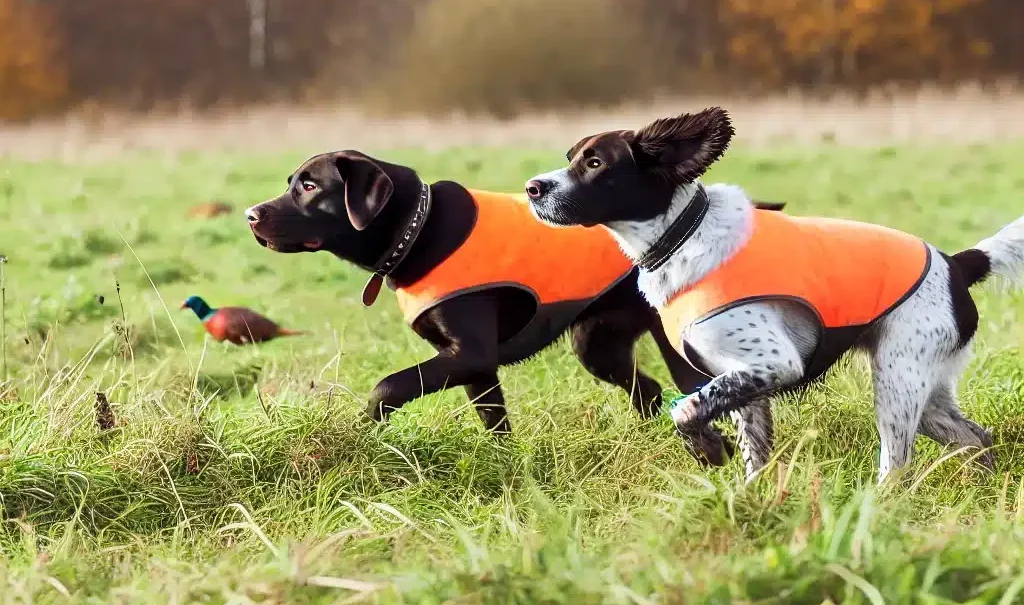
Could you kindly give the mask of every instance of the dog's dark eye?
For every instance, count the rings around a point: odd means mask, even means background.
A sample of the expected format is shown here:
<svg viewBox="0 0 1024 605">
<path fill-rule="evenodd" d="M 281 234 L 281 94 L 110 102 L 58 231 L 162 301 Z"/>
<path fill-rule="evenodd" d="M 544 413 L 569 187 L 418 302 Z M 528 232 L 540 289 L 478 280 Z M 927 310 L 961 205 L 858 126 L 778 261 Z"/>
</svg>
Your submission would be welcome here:
<svg viewBox="0 0 1024 605">
<path fill-rule="evenodd" d="M 592 157 L 587 160 L 585 164 L 588 169 L 594 169 L 598 168 L 602 165 L 602 161 L 596 157 Z"/>
<path fill-rule="evenodd" d="M 311 192 L 317 189 L 317 185 L 310 181 L 303 181 L 301 185 L 305 192 Z"/>
</svg>

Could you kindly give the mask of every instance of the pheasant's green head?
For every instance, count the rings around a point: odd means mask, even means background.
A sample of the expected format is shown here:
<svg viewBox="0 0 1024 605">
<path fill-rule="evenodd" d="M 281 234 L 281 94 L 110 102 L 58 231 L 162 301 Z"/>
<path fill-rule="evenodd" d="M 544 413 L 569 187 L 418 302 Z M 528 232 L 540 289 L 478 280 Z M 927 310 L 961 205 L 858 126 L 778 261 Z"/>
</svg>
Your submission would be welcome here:
<svg viewBox="0 0 1024 605">
<path fill-rule="evenodd" d="M 182 305 L 180 309 L 191 309 L 201 321 L 204 321 L 210 317 L 216 311 L 208 305 L 205 300 L 198 296 L 193 295 L 188 297 Z"/>
</svg>

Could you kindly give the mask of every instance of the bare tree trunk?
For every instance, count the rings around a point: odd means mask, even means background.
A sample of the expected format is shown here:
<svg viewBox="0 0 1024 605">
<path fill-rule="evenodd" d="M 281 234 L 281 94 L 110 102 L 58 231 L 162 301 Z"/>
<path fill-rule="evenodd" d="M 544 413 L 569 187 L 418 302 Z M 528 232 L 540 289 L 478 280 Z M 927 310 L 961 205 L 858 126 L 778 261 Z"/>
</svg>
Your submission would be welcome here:
<svg viewBox="0 0 1024 605">
<path fill-rule="evenodd" d="M 859 86 L 859 82 L 857 76 L 857 54 L 856 49 L 852 48 L 844 44 L 842 55 L 842 65 L 841 76 L 843 80 L 843 86 Z"/>
<path fill-rule="evenodd" d="M 705 73 L 714 71 L 715 65 L 715 57 L 714 48 L 712 40 L 712 33 L 713 21 L 715 17 L 714 8 L 706 6 L 697 6 L 697 17 L 699 21 L 697 28 L 696 35 L 698 42 L 698 49 L 700 60 L 700 67 Z"/>
<path fill-rule="evenodd" d="M 249 58 L 250 68 L 254 71 L 263 72 L 266 64 L 266 34 L 267 0 L 247 0 L 250 17 L 249 40 Z"/>
<path fill-rule="evenodd" d="M 819 76 L 819 86 L 824 89 L 834 85 L 836 71 L 837 55 L 840 42 L 840 33 L 838 25 L 837 0 L 825 0 L 824 4 L 826 12 L 827 21 L 830 27 L 831 38 L 826 49 L 821 49 L 820 61 L 821 69 Z"/>
</svg>

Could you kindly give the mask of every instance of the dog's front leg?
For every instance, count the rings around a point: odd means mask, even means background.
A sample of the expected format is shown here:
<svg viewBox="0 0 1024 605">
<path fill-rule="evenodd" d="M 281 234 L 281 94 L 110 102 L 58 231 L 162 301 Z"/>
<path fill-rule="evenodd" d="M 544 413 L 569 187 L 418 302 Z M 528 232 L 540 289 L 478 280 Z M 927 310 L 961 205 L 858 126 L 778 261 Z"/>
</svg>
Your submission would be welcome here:
<svg viewBox="0 0 1024 605">
<path fill-rule="evenodd" d="M 367 412 L 375 421 L 385 421 L 389 415 L 407 403 L 419 397 L 453 387 L 469 385 L 496 373 L 497 363 L 489 364 L 484 356 L 462 351 L 457 354 L 447 349 L 430 360 L 395 373 L 381 380 L 370 394 Z"/>
<path fill-rule="evenodd" d="M 736 427 L 747 480 L 752 480 L 756 475 L 769 461 L 774 447 L 774 434 L 770 403 L 767 399 L 760 399 L 752 402 L 747 406 L 739 410 L 731 412 L 731 416 Z"/>
<path fill-rule="evenodd" d="M 773 447 L 773 423 L 768 398 L 779 390 L 797 383 L 803 378 L 804 362 L 817 345 L 816 318 L 807 314 L 803 308 L 789 303 L 759 301 L 733 308 L 692 326 L 687 332 L 686 342 L 696 350 L 709 371 L 717 373 L 717 377 L 694 394 L 679 402 L 671 412 L 681 435 L 690 436 L 711 421 L 730 412 L 739 432 L 739 441 L 748 481 L 769 461 Z"/>
<path fill-rule="evenodd" d="M 486 429 L 497 434 L 511 434 L 511 426 L 508 418 L 503 395 L 497 373 L 493 373 L 480 381 L 474 382 L 465 386 L 466 392 L 476 409 L 478 415 L 483 422 Z"/>
<path fill-rule="evenodd" d="M 691 439 L 711 422 L 731 412 L 737 426 L 740 448 L 744 460 L 746 478 L 750 482 L 770 458 L 773 446 L 773 425 L 768 398 L 774 393 L 792 382 L 784 373 L 770 370 L 763 366 L 753 366 L 742 369 L 730 371 L 718 376 L 699 391 L 680 401 L 672 408 L 671 413 L 677 432 L 685 438 Z"/>
<path fill-rule="evenodd" d="M 768 397 L 786 384 L 782 376 L 763 367 L 755 367 L 728 372 L 717 377 L 702 389 L 680 401 L 672 408 L 671 413 L 677 432 L 687 440 L 691 440 L 712 422 L 724 415 L 731 413 L 737 426 L 740 447 L 744 463 L 746 480 L 750 483 L 767 463 L 770 458 L 773 446 L 773 426 Z"/>
<path fill-rule="evenodd" d="M 438 352 L 435 358 L 395 373 L 381 380 L 370 395 L 366 413 L 375 420 L 384 421 L 392 413 L 416 398 L 452 387 L 466 386 L 471 398 L 475 399 L 481 417 L 491 430 L 508 433 L 509 425 L 500 421 L 506 416 L 497 375 L 498 365 L 498 323 L 496 302 L 490 294 L 482 292 L 453 298 L 438 305 L 423 315 L 413 326 L 416 332 L 434 345 Z"/>
<path fill-rule="evenodd" d="M 670 412 L 676 427 L 680 433 L 689 435 L 710 423 L 733 411 L 738 411 L 756 401 L 765 399 L 784 385 L 778 375 L 763 368 L 757 366 L 738 370 L 730 371 L 718 376 L 697 392 L 679 401 Z"/>
</svg>

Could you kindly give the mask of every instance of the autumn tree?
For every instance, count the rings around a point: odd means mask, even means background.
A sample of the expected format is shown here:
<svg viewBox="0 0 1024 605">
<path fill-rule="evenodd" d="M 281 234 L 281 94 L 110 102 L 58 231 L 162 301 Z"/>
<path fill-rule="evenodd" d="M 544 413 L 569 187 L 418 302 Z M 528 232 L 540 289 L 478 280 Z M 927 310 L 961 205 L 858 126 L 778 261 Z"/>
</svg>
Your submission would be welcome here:
<svg viewBox="0 0 1024 605">
<path fill-rule="evenodd" d="M 41 4 L 30 0 L 0 0 L 0 97 L 0 119 L 23 119 L 53 106 L 63 100 L 67 93 L 67 73 L 51 16 Z"/>
<path fill-rule="evenodd" d="M 925 71 L 939 71 L 950 62 L 962 60 L 963 56 L 984 55 L 988 49 L 982 40 L 953 40 L 941 23 L 980 0 L 724 0 L 722 19 L 730 26 L 729 53 L 738 65 L 769 88 L 787 82 L 814 86 L 855 85 L 918 76 Z"/>
</svg>

